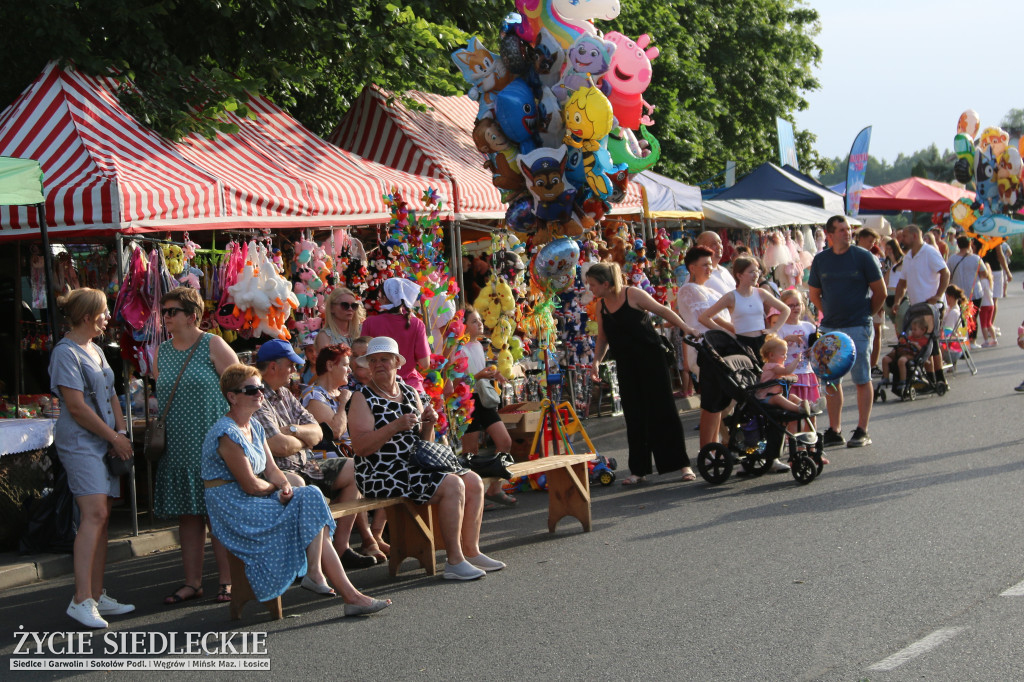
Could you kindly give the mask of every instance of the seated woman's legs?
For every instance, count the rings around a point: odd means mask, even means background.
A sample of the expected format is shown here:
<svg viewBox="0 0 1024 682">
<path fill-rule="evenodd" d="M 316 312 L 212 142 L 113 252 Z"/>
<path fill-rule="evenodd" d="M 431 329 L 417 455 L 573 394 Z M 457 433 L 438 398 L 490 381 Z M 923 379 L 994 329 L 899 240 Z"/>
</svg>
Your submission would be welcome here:
<svg viewBox="0 0 1024 682">
<path fill-rule="evenodd" d="M 475 557 L 480 554 L 479 541 L 484 499 L 484 490 L 482 480 L 479 475 L 470 471 L 462 476 L 465 498 L 461 531 L 462 551 L 469 558 Z"/>
<path fill-rule="evenodd" d="M 453 565 L 458 564 L 465 560 L 462 545 L 462 530 L 466 500 L 466 487 L 462 479 L 458 476 L 449 474 L 445 478 L 429 502 L 438 504 L 438 515 L 439 527 L 446 549 L 448 563 Z"/>
<path fill-rule="evenodd" d="M 373 599 L 356 589 L 347 576 L 338 554 L 335 550 L 326 525 L 314 539 L 309 546 L 318 545 L 325 574 L 329 582 L 341 596 L 345 603 L 363 606 L 370 606 Z"/>
<path fill-rule="evenodd" d="M 507 453 L 511 451 L 512 440 L 503 421 L 499 421 L 487 427 L 486 431 L 492 441 L 497 452 L 503 452 Z M 486 493 L 488 495 L 498 495 L 503 493 L 502 484 L 502 480 L 497 480 L 490 485 Z"/>
<path fill-rule="evenodd" d="M 334 546 L 339 556 L 350 548 L 349 544 L 353 526 L 358 530 L 363 544 L 364 549 L 376 549 L 380 554 L 364 513 L 343 517 L 339 519 L 334 539 Z M 332 484 L 332 501 L 349 502 L 359 498 L 359 492 L 355 479 L 354 461 L 350 459 L 345 463 Z"/>
</svg>

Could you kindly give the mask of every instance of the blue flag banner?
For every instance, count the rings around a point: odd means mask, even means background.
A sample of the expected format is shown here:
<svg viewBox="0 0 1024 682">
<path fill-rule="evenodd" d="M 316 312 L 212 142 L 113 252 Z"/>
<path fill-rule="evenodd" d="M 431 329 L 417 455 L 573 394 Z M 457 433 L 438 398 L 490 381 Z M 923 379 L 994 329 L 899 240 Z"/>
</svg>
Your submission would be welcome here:
<svg viewBox="0 0 1024 682">
<path fill-rule="evenodd" d="M 858 216 L 861 194 L 863 190 L 868 159 L 868 155 L 871 131 L 871 125 L 861 130 L 854 141 L 848 159 L 848 165 L 846 187 L 846 211 L 849 216 L 854 217 Z"/>
<path fill-rule="evenodd" d="M 793 124 L 787 120 L 777 117 L 776 121 L 779 152 L 780 166 L 784 166 L 788 165 L 797 170 L 799 170 Z"/>
</svg>

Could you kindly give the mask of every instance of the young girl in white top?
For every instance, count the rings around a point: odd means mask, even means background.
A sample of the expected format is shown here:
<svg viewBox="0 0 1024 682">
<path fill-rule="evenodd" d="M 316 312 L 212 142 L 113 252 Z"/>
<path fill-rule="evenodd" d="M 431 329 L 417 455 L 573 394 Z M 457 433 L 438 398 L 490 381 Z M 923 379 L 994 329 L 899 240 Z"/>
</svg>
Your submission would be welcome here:
<svg viewBox="0 0 1024 682">
<path fill-rule="evenodd" d="M 773 295 L 763 289 L 757 288 L 760 272 L 755 259 L 747 256 L 740 256 L 733 261 L 733 274 L 737 282 L 736 289 L 724 295 L 698 317 L 699 322 L 709 329 L 726 330 L 715 321 L 715 315 L 728 308 L 737 340 L 758 354 L 767 333 L 777 333 L 786 320 L 782 315 L 777 315 L 771 326 L 766 329 L 765 314 L 766 309 L 787 310 L 786 305 Z"/>
<path fill-rule="evenodd" d="M 981 304 L 979 308 L 979 328 L 983 338 L 982 348 L 993 347 L 997 345 L 995 331 L 993 326 L 995 310 L 995 304 L 993 299 L 994 291 L 992 271 L 988 263 L 984 263 L 984 273 L 980 273 L 980 282 L 982 293 Z"/>
<path fill-rule="evenodd" d="M 817 331 L 814 324 L 804 319 L 805 309 L 803 298 L 799 291 L 791 289 L 782 293 L 781 300 L 788 305 L 789 314 L 785 324 L 780 328 L 779 336 L 788 344 L 787 364 L 796 363 L 795 375 L 798 379 L 791 388 L 790 395 L 798 399 L 803 399 L 813 403 L 819 400 L 820 396 L 817 376 L 811 370 L 807 355 L 810 344 Z"/>
</svg>

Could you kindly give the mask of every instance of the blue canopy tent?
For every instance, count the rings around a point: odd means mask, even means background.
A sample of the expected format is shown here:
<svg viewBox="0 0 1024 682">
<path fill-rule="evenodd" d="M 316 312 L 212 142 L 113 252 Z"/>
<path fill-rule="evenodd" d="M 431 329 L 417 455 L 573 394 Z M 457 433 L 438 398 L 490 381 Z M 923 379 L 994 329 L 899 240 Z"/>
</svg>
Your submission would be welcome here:
<svg viewBox="0 0 1024 682">
<path fill-rule="evenodd" d="M 771 163 L 764 163 L 734 185 L 702 203 L 708 226 L 735 227 L 757 229 L 799 224 L 822 224 L 832 215 L 845 213 L 843 197 L 810 178 L 798 173 L 792 173 Z M 852 220 L 850 224 L 860 224 Z"/>
<path fill-rule="evenodd" d="M 646 217 L 654 219 L 664 218 L 688 219 L 703 219 L 701 194 L 699 188 L 685 184 L 660 174 L 644 170 L 631 179 L 643 187 Z"/>
</svg>

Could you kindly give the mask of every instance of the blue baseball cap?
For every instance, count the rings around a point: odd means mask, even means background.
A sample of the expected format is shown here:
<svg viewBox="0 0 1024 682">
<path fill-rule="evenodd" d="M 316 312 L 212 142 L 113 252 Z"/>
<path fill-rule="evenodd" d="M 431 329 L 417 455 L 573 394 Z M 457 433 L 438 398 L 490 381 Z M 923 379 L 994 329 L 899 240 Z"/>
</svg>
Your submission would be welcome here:
<svg viewBox="0 0 1024 682">
<path fill-rule="evenodd" d="M 300 365 L 304 363 L 303 358 L 299 356 L 288 342 L 280 339 L 275 339 L 266 342 L 260 346 L 257 356 L 257 362 L 268 362 L 282 358 L 289 358 L 292 362 Z"/>
</svg>

